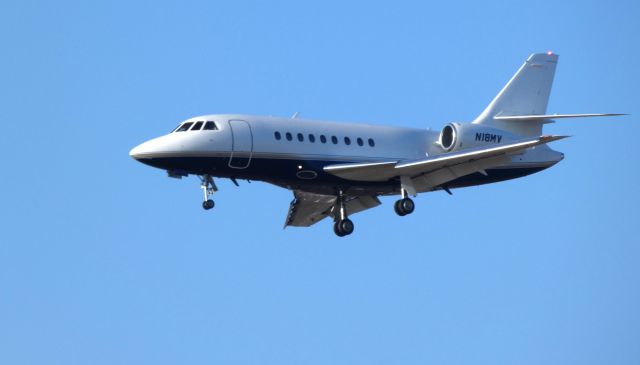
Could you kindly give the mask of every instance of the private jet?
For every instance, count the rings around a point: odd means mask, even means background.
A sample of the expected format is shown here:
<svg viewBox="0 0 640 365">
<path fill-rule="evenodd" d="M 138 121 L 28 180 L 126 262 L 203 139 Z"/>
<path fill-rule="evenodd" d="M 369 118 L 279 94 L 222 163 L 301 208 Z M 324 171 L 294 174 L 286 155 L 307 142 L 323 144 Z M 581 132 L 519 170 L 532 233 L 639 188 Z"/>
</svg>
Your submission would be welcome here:
<svg viewBox="0 0 640 365">
<path fill-rule="evenodd" d="M 354 230 L 354 223 L 349 219 L 351 215 L 380 205 L 379 196 L 399 195 L 393 209 L 400 216 L 411 214 L 416 207 L 412 198 L 418 194 L 440 190 L 450 194 L 453 189 L 497 182 L 526 176 L 547 169 L 563 159 L 563 154 L 550 148 L 548 144 L 567 136 L 542 134 L 543 125 L 565 118 L 615 116 L 625 114 L 547 114 L 547 106 L 559 55 L 550 52 L 532 54 L 479 116 L 468 123 L 452 122 L 437 130 L 311 120 L 295 116 L 286 118 L 235 114 L 220 114 L 197 116 L 181 123 L 170 133 L 143 143 L 130 150 L 130 156 L 140 162 L 166 171 L 169 177 L 180 178 L 190 175 L 199 176 L 204 195 L 203 208 L 207 211 L 215 206 L 211 197 L 218 189 L 213 178 L 228 178 L 237 185 L 238 180 L 262 181 L 291 190 L 293 195 L 284 226 L 308 227 L 328 217 L 334 221 L 333 231 L 339 237 L 350 235 Z"/>
</svg>

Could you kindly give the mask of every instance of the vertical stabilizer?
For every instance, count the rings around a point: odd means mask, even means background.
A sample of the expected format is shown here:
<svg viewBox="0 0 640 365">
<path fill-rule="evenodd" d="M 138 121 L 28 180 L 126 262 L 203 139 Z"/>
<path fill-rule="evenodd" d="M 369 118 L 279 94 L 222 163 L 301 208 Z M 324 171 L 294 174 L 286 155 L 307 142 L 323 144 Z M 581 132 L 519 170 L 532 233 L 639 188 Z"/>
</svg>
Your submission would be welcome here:
<svg viewBox="0 0 640 365">
<path fill-rule="evenodd" d="M 532 54 L 482 113 L 474 120 L 474 124 L 485 124 L 521 135 L 528 136 L 541 136 L 543 120 L 535 121 L 495 120 L 495 116 L 545 115 L 558 59 L 558 55 L 549 52 Z"/>
</svg>

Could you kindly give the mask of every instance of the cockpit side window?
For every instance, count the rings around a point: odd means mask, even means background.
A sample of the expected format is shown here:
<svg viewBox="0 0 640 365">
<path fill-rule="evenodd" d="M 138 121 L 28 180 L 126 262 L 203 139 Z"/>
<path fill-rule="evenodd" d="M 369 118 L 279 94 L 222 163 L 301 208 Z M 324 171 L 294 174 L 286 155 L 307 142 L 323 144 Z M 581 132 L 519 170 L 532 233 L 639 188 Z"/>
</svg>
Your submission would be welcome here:
<svg viewBox="0 0 640 365">
<path fill-rule="evenodd" d="M 191 131 L 195 131 L 200 130 L 204 122 L 203 121 L 199 121 L 194 124 L 194 125 L 191 129 Z"/>
<path fill-rule="evenodd" d="M 176 132 L 182 125 L 183 124 L 179 124 L 178 126 L 173 129 L 171 133 Z"/>
<path fill-rule="evenodd" d="M 212 121 L 207 121 L 204 126 L 203 130 L 218 130 L 217 125 Z"/>
<path fill-rule="evenodd" d="M 181 132 L 186 131 L 190 128 L 193 123 L 194 122 L 188 122 L 186 123 L 185 123 L 176 130 L 176 132 Z"/>
</svg>

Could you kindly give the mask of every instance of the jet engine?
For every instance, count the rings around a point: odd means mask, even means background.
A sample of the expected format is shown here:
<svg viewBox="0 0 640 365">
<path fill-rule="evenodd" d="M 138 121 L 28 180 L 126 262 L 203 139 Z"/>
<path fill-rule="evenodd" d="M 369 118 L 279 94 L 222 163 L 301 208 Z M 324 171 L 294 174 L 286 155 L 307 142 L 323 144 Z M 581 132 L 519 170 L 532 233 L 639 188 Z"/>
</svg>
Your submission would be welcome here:
<svg viewBox="0 0 640 365">
<path fill-rule="evenodd" d="M 446 124 L 441 130 L 438 142 L 439 146 L 446 152 L 451 152 L 465 149 L 493 144 L 500 144 L 518 139 L 515 135 L 506 131 L 477 124 L 465 123 L 454 123 Z"/>
</svg>

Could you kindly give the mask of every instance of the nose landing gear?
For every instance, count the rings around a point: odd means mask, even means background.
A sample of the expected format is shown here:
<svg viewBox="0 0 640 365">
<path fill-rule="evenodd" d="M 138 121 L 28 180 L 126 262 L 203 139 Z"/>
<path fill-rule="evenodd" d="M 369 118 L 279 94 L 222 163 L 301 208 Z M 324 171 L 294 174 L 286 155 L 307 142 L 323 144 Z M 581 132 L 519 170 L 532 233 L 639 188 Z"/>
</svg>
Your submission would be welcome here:
<svg viewBox="0 0 640 365">
<path fill-rule="evenodd" d="M 214 201 L 208 197 L 214 194 L 218 189 L 214 182 L 212 177 L 209 175 L 203 175 L 199 177 L 201 181 L 201 187 L 204 193 L 204 200 L 202 204 L 203 209 L 208 210 L 212 209 L 215 205 Z"/>
<path fill-rule="evenodd" d="M 212 209 L 215 205 L 215 202 L 213 200 L 209 199 L 207 200 L 202 202 L 203 209 L 208 210 Z"/>
</svg>

